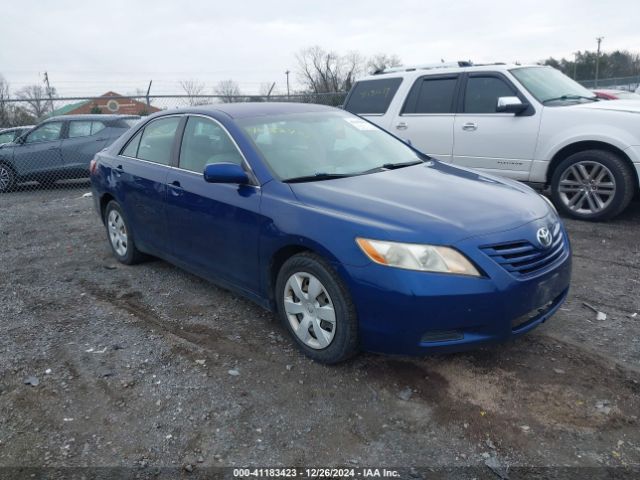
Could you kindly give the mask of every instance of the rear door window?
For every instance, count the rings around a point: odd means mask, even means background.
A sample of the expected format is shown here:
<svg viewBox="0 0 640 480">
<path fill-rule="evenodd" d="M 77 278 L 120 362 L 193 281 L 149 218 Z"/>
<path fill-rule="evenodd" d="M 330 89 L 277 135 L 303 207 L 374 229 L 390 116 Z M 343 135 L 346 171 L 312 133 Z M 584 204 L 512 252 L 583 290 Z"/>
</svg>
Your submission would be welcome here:
<svg viewBox="0 0 640 480">
<path fill-rule="evenodd" d="M 495 76 L 470 76 L 467 81 L 464 99 L 464 113 L 496 113 L 497 103 L 499 97 L 510 96 L 514 96 L 518 94 L 507 82 Z"/>
<path fill-rule="evenodd" d="M 385 114 L 402 81 L 402 78 L 380 78 L 382 79 L 367 80 L 358 82 L 354 85 L 345 105 L 345 110 L 357 114 Z"/>
<path fill-rule="evenodd" d="M 87 136 L 91 136 L 91 131 L 92 121 L 71 121 L 69 124 L 68 138 L 74 138 Z"/>
<path fill-rule="evenodd" d="M 137 158 L 169 166 L 175 134 L 182 117 L 171 117 L 160 119 L 153 121 L 146 126 L 143 131 L 137 153 Z"/>
<path fill-rule="evenodd" d="M 454 113 L 455 109 L 455 93 L 458 80 L 458 76 L 451 76 L 449 77 L 426 77 L 419 79 L 413 87 L 407 99 L 402 113 L 429 114 L 439 114 Z"/>
</svg>

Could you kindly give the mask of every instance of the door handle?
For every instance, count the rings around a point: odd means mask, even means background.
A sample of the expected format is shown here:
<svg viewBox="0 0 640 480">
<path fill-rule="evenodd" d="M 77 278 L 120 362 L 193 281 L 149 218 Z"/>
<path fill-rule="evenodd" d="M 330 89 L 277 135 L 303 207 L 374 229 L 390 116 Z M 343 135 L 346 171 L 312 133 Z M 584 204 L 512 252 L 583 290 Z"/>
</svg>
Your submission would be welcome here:
<svg viewBox="0 0 640 480">
<path fill-rule="evenodd" d="M 470 122 L 463 124 L 462 129 L 465 131 L 473 131 L 477 130 L 478 127 L 476 123 Z"/>
<path fill-rule="evenodd" d="M 396 125 L 396 129 L 401 130 L 405 130 L 409 127 L 408 126 L 405 122 L 401 122 Z"/>
<path fill-rule="evenodd" d="M 108 139 L 106 138 L 97 138 L 99 139 L 95 139 L 95 141 L 103 141 Z"/>
<path fill-rule="evenodd" d="M 177 180 L 173 180 L 169 185 L 176 188 L 182 188 L 181 185 L 181 183 Z"/>
<path fill-rule="evenodd" d="M 124 171 L 122 165 L 119 165 L 115 167 L 114 170 L 117 176 L 121 175 Z"/>
</svg>

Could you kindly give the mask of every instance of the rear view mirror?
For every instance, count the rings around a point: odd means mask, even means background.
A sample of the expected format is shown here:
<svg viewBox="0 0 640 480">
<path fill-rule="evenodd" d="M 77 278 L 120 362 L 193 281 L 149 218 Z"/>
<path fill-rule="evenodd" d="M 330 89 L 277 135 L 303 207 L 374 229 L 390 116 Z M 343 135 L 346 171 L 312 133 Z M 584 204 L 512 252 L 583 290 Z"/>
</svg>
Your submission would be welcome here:
<svg viewBox="0 0 640 480">
<path fill-rule="evenodd" d="M 530 105 L 527 103 L 523 103 L 518 97 L 514 96 L 508 96 L 506 97 L 499 97 L 497 103 L 496 112 L 503 113 L 508 113 L 519 114 L 526 110 Z"/>
<path fill-rule="evenodd" d="M 223 162 L 221 163 L 209 164 L 205 166 L 204 173 L 204 178 L 207 183 L 228 183 L 245 184 L 249 183 L 249 178 L 242 166 L 234 163 Z"/>
</svg>

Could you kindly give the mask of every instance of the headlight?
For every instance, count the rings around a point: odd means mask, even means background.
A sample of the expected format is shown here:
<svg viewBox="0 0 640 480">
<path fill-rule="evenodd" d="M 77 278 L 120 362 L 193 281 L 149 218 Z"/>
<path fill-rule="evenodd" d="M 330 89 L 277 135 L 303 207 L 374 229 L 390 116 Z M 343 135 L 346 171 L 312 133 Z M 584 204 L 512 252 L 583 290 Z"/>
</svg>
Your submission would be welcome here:
<svg viewBox="0 0 640 480">
<path fill-rule="evenodd" d="M 557 215 L 559 215 L 555 206 L 549 198 L 541 194 L 540 195 L 549 206 L 553 212 Z"/>
<path fill-rule="evenodd" d="M 373 261 L 379 264 L 412 270 L 460 274 L 480 277 L 481 275 L 466 257 L 457 251 L 449 247 L 391 242 L 358 238 L 356 242 L 366 255 Z"/>
</svg>

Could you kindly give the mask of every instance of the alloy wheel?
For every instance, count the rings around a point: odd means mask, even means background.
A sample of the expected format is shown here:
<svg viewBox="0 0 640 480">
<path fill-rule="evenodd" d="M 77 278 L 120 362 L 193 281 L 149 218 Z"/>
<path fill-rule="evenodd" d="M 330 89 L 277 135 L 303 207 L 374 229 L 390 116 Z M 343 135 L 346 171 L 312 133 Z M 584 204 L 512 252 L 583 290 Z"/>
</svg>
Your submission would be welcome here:
<svg viewBox="0 0 640 480">
<path fill-rule="evenodd" d="M 311 348 L 316 349 L 322 349 L 328 347 L 332 342 L 336 332 L 336 317 L 334 305 L 327 291 L 318 278 L 306 272 L 297 272 L 290 276 L 285 285 L 284 292 L 284 309 L 292 329 L 300 341 Z"/>
<path fill-rule="evenodd" d="M 117 210 L 113 209 L 109 214 L 107 223 L 108 227 L 110 241 L 114 250 L 119 256 L 123 257 L 126 255 L 128 246 L 128 239 L 127 230 L 123 219 L 121 215 Z"/>
<path fill-rule="evenodd" d="M 8 190 L 12 182 L 12 175 L 8 168 L 2 165 L 0 165 L 0 191 L 4 191 Z"/>
<path fill-rule="evenodd" d="M 581 161 L 572 165 L 563 172 L 558 185 L 558 192 L 560 199 L 568 209 L 578 214 L 589 215 L 598 213 L 606 209 L 615 197 L 616 189 L 616 182 L 611 170 L 601 163 L 593 161 Z"/>
</svg>

